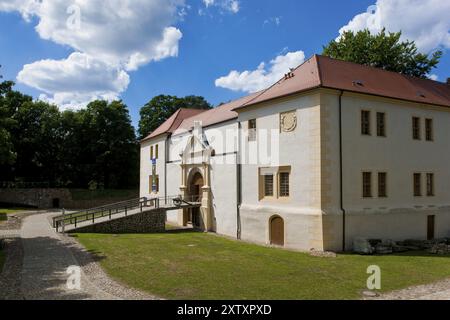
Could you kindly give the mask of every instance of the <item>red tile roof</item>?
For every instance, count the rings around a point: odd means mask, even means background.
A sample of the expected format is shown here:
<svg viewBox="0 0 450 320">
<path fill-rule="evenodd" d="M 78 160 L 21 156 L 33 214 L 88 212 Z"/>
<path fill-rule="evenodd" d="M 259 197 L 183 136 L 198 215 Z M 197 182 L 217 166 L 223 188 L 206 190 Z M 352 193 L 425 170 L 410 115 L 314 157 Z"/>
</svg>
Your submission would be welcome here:
<svg viewBox="0 0 450 320">
<path fill-rule="evenodd" d="M 230 102 L 217 107 L 202 113 L 186 119 L 179 125 L 179 130 L 191 130 L 194 126 L 194 122 L 198 121 L 202 121 L 202 126 L 205 127 L 235 119 L 237 119 L 238 115 L 233 109 L 237 107 L 241 106 L 252 99 L 256 97 L 260 92 L 255 93 Z"/>
<path fill-rule="evenodd" d="M 148 136 L 141 141 L 145 141 L 156 137 L 166 133 L 171 133 L 175 132 L 183 121 L 185 119 L 199 114 L 205 112 L 205 110 L 197 109 L 186 109 L 182 108 L 178 110 L 168 119 L 159 127 Z"/>
<path fill-rule="evenodd" d="M 450 87 L 448 84 L 430 80 L 416 78 L 372 67 L 366 66 L 318 55 L 315 55 L 293 71 L 294 77 L 281 80 L 269 88 L 263 91 L 253 99 L 245 104 L 234 109 L 235 110 L 263 102 L 320 87 L 342 90 L 391 98 L 434 105 L 450 107 Z"/>
</svg>

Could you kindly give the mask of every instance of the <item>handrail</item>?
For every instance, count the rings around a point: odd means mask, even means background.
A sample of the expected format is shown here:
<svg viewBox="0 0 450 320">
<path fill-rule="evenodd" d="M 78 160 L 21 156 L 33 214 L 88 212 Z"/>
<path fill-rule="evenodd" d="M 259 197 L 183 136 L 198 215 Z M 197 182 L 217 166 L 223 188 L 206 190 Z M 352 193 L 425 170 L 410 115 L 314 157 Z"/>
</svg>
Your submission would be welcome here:
<svg viewBox="0 0 450 320">
<path fill-rule="evenodd" d="M 107 216 L 112 220 L 112 216 L 124 212 L 126 217 L 130 210 L 140 209 L 142 213 L 145 207 L 151 207 L 155 209 L 160 209 L 160 203 L 165 203 L 164 208 L 166 209 L 170 207 L 177 208 L 181 208 L 183 204 L 192 205 L 199 205 L 199 198 L 196 196 L 192 196 L 184 197 L 179 195 L 177 196 L 155 198 L 144 198 L 134 199 L 104 206 L 94 208 L 73 213 L 65 215 L 60 215 L 53 218 L 53 227 L 58 233 L 59 227 L 64 226 L 74 225 L 75 229 L 80 222 L 91 221 L 95 224 L 95 220 Z"/>
</svg>

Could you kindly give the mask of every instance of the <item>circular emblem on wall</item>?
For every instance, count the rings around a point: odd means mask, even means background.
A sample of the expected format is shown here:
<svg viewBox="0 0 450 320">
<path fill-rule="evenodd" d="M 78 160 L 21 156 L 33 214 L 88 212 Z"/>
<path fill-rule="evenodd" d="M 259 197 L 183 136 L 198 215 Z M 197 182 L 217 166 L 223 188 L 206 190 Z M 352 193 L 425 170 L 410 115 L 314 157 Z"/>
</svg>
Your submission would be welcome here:
<svg viewBox="0 0 450 320">
<path fill-rule="evenodd" d="M 281 131 L 284 132 L 291 132 L 295 130 L 297 126 L 297 119 L 296 112 L 294 111 L 290 112 L 284 113 L 281 114 Z"/>
</svg>

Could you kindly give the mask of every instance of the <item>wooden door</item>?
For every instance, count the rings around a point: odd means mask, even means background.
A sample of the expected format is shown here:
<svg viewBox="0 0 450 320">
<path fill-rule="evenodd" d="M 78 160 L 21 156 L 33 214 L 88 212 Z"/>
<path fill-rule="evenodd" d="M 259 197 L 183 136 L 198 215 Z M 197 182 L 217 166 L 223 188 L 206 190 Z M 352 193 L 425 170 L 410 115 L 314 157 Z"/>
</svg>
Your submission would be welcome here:
<svg viewBox="0 0 450 320">
<path fill-rule="evenodd" d="M 271 219 L 270 224 L 270 240 L 272 245 L 284 246 L 284 220 L 280 217 L 275 217 Z"/>
<path fill-rule="evenodd" d="M 430 215 L 429 217 L 428 215 L 427 232 L 427 239 L 429 240 L 433 240 L 435 237 L 435 217 L 434 215 Z"/>
</svg>

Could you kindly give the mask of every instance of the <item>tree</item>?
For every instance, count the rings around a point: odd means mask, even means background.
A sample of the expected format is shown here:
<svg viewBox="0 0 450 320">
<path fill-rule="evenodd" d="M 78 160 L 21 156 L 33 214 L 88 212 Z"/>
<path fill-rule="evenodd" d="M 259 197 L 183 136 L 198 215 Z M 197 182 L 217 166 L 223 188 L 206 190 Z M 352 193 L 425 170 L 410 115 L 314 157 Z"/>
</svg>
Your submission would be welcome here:
<svg viewBox="0 0 450 320">
<path fill-rule="evenodd" d="M 80 111 L 80 128 L 81 135 L 75 136 L 74 140 L 79 142 L 78 146 L 84 149 L 80 156 L 78 161 L 83 168 L 83 176 L 89 180 L 82 181 L 86 184 L 94 182 L 106 188 L 128 187 L 137 185 L 139 168 L 138 152 L 139 148 L 129 114 L 127 107 L 120 101 L 114 101 L 110 103 L 106 101 L 94 101 L 89 104 L 85 110 Z"/>
<path fill-rule="evenodd" d="M 385 29 L 375 35 L 367 29 L 355 33 L 351 31 L 345 31 L 338 40 L 334 40 L 324 47 L 323 55 L 333 58 L 348 61 L 392 71 L 411 76 L 422 78 L 427 78 L 431 70 L 437 66 L 442 56 L 442 51 L 436 51 L 430 55 L 419 53 L 415 43 L 412 41 L 400 41 L 401 36 L 401 32 L 387 34 Z"/>
<path fill-rule="evenodd" d="M 14 150 L 14 146 L 12 142 L 12 138 L 9 129 L 16 123 L 10 118 L 9 105 L 5 102 L 7 102 L 6 97 L 12 90 L 14 83 L 10 81 L 4 81 L 0 83 L 0 166 L 6 165 L 10 165 L 14 163 L 17 155 Z M 0 79 L 4 78 L 0 73 Z M 5 169 L 1 170 L 5 172 Z"/>
<path fill-rule="evenodd" d="M 140 111 L 139 133 L 140 139 L 143 139 L 156 129 L 178 110 L 179 108 L 198 109 L 207 110 L 212 108 L 212 105 L 206 101 L 203 97 L 197 96 L 188 96 L 181 98 L 175 96 L 163 95 L 159 95 L 150 100 Z"/>
</svg>

